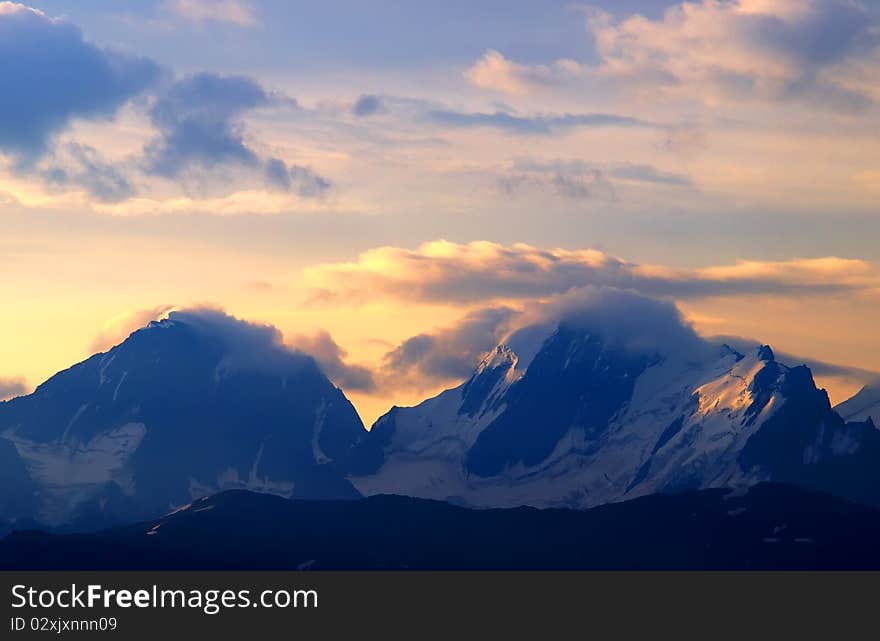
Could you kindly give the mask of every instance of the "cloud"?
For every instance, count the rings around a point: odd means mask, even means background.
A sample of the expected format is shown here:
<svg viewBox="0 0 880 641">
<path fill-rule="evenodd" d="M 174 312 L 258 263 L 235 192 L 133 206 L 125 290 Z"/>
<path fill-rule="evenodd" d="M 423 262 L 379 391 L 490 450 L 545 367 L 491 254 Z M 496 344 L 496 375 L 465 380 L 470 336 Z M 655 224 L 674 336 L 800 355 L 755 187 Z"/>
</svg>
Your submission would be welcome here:
<svg viewBox="0 0 880 641">
<path fill-rule="evenodd" d="M 541 301 L 529 301 L 520 310 L 508 307 L 486 307 L 469 313 L 452 325 L 411 337 L 386 354 L 382 371 L 383 385 L 390 390 L 410 388 L 427 389 L 442 384 L 454 384 L 467 378 L 485 355 L 501 342 L 510 345 L 522 363 L 527 365 L 545 340 L 560 326 L 574 327 L 600 335 L 609 347 L 655 356 L 696 359 L 717 354 L 717 347 L 723 343 L 744 354 L 753 352 L 762 342 L 737 336 L 700 336 L 674 302 L 645 296 L 634 291 L 588 285 L 570 290 Z M 818 376 L 847 378 L 863 385 L 880 379 L 878 372 L 836 364 L 777 351 L 777 359 L 791 366 L 805 364 Z"/>
<path fill-rule="evenodd" d="M 632 117 L 601 113 L 579 114 L 553 114 L 524 116 L 498 111 L 492 113 L 464 112 L 446 109 L 429 109 L 424 116 L 430 121 L 444 126 L 458 128 L 474 128 L 479 127 L 499 129 L 520 134 L 530 134 L 547 135 L 563 130 L 578 128 L 624 127 L 653 127 L 657 125 Z"/>
<path fill-rule="evenodd" d="M 301 198 L 319 198 L 325 195 L 332 187 L 332 183 L 328 180 L 309 168 L 296 165 L 289 166 L 278 158 L 270 158 L 266 163 L 265 173 L 267 181 L 275 188 L 286 192 L 295 191 Z"/>
<path fill-rule="evenodd" d="M 508 60 L 500 52 L 490 49 L 469 69 L 465 72 L 465 76 L 470 83 L 478 87 L 513 95 L 523 95 L 543 87 L 558 85 L 569 81 L 581 75 L 583 71 L 581 66 L 576 61 L 568 59 L 557 60 L 551 65 L 524 65 Z"/>
<path fill-rule="evenodd" d="M 252 166 L 260 165 L 258 154 L 246 144 L 244 138 L 244 126 L 238 118 L 245 112 L 268 104 L 269 96 L 257 82 L 245 76 L 225 76 L 204 72 L 189 76 L 177 81 L 155 102 L 150 111 L 151 120 L 160 132 L 160 137 L 148 144 L 145 150 L 147 171 L 166 177 L 177 177 L 190 166 L 212 167 L 228 163 Z"/>
<path fill-rule="evenodd" d="M 276 157 L 264 157 L 248 142 L 242 117 L 249 111 L 275 103 L 277 99 L 254 80 L 246 76 L 228 76 L 205 72 L 179 79 L 150 108 L 150 118 L 160 134 L 144 148 L 144 164 L 148 173 L 174 179 L 184 178 L 191 169 L 209 170 L 228 165 L 256 172 L 271 189 L 283 192 L 294 192 L 302 198 L 320 198 L 332 187 L 331 182 L 310 168 L 288 163 Z M 247 180 L 252 177 L 246 172 L 239 172 L 239 177 Z"/>
<path fill-rule="evenodd" d="M 382 100 L 377 95 L 361 95 L 352 107 L 352 113 L 359 117 L 366 117 L 380 113 L 386 109 Z"/>
<path fill-rule="evenodd" d="M 347 352 L 336 343 L 328 332 L 321 330 L 312 335 L 298 334 L 286 337 L 286 343 L 292 347 L 313 357 L 327 376 L 337 385 L 345 390 L 369 391 L 375 391 L 376 385 L 373 373 L 368 367 L 346 363 Z"/>
<path fill-rule="evenodd" d="M 692 186 L 690 179 L 685 175 L 661 171 L 650 165 L 627 164 L 612 166 L 604 166 L 577 160 L 568 160 L 539 161 L 527 159 L 518 159 L 513 164 L 510 171 L 504 174 L 498 182 L 502 190 L 511 193 L 525 186 L 535 186 L 549 190 L 564 198 L 575 199 L 601 198 L 608 200 L 616 200 L 615 182 L 652 184 L 676 187 Z"/>
<path fill-rule="evenodd" d="M 631 289 L 650 296 L 680 299 L 755 294 L 775 294 L 822 295 L 880 291 L 880 267 L 868 261 L 832 257 L 783 261 L 741 261 L 734 264 L 690 269 L 631 263 L 597 250 L 540 249 L 526 244 L 507 246 L 484 241 L 461 244 L 441 240 L 422 244 L 415 250 L 393 247 L 382 247 L 363 252 L 355 262 L 318 265 L 307 269 L 303 275 L 322 295 L 323 300 L 368 300 L 384 296 L 410 301 L 466 303 L 537 298 L 549 296 L 587 285 Z"/>
<path fill-rule="evenodd" d="M 873 381 L 880 380 L 880 373 L 866 369 L 837 364 L 784 352 L 774 350 L 777 360 L 791 366 L 804 364 L 808 366 L 815 376 L 838 377 L 852 379 L 865 384 Z M 706 338 L 711 342 L 721 344 L 726 344 L 741 353 L 748 353 L 763 344 L 759 341 L 747 337 L 724 335 L 714 335 Z"/>
<path fill-rule="evenodd" d="M 173 305 L 164 304 L 149 308 L 133 310 L 126 310 L 104 322 L 100 331 L 89 346 L 90 352 L 94 353 L 103 352 L 122 342 L 133 332 L 145 326 L 150 322 L 162 318 L 173 309 Z"/>
<path fill-rule="evenodd" d="M 675 354 L 693 356 L 706 348 L 706 344 L 684 317 L 674 302 L 650 297 L 634 291 L 604 286 L 589 285 L 572 289 L 543 301 L 527 305 L 518 321 L 520 328 L 546 326 L 551 330 L 560 325 L 579 328 L 601 336 L 609 347 L 640 353 L 667 356 Z M 508 340 L 514 341 L 516 336 L 508 336 Z"/>
<path fill-rule="evenodd" d="M 171 12 L 184 19 L 199 24 L 203 24 L 209 22 L 226 23 L 244 27 L 251 27 L 258 24 L 255 10 L 250 4 L 239 0 L 173 0 L 167 5 Z"/>
<path fill-rule="evenodd" d="M 655 166 L 640 164 L 627 164 L 615 168 L 611 170 L 611 175 L 618 179 L 635 182 L 648 183 L 676 186 L 692 186 L 691 180 L 685 175 L 677 173 L 672 173 L 660 171 Z"/>
<path fill-rule="evenodd" d="M 103 159 L 99 152 L 91 146 L 70 142 L 53 151 L 51 164 L 42 172 L 44 180 L 51 185 L 63 187 L 80 187 L 97 200 L 103 202 L 118 202 L 134 196 L 135 190 L 129 178 L 117 167 Z"/>
<path fill-rule="evenodd" d="M 286 372 L 290 366 L 318 367 L 314 359 L 285 345 L 282 334 L 278 328 L 273 325 L 248 321 L 237 318 L 225 312 L 222 308 L 209 306 L 200 306 L 179 310 L 168 312 L 167 320 L 173 323 L 178 322 L 194 327 L 201 333 L 214 339 L 222 345 L 224 353 L 220 366 L 223 371 L 243 371 L 274 375 Z"/>
<path fill-rule="evenodd" d="M 386 385 L 390 390 L 410 387 L 429 388 L 462 380 L 469 376 L 482 358 L 500 342 L 510 345 L 522 363 L 528 363 L 548 336 L 559 326 L 573 327 L 600 335 L 609 347 L 660 356 L 675 355 L 693 359 L 714 350 L 714 346 L 698 336 L 673 302 L 645 296 L 632 291 L 587 285 L 540 301 L 530 301 L 519 309 L 503 306 L 481 308 L 469 313 L 453 325 L 411 337 L 386 354 L 382 371 Z"/>
<path fill-rule="evenodd" d="M 185 323 L 221 341 L 225 349 L 224 368 L 264 372 L 286 367 L 297 359 L 311 361 L 329 378 L 345 390 L 372 391 L 376 388 L 373 374 L 368 368 L 344 362 L 347 354 L 325 330 L 311 335 L 297 334 L 286 337 L 273 325 L 243 320 L 229 314 L 221 308 L 207 305 L 175 310 L 168 306 L 159 306 L 155 308 L 123 313 L 108 322 L 105 330 L 94 344 L 108 347 L 117 344 L 132 332 L 147 325 L 151 321 L 166 317 L 168 321 Z"/>
<path fill-rule="evenodd" d="M 513 171 L 502 176 L 498 182 L 501 189 L 508 193 L 513 193 L 528 185 L 549 190 L 564 198 L 575 200 L 598 198 L 609 200 L 614 200 L 616 196 L 613 185 L 609 181 L 605 172 L 598 168 L 583 169 L 575 173 L 559 170 Z"/>
<path fill-rule="evenodd" d="M 383 386 L 389 389 L 411 388 L 426 389 L 442 382 L 461 379 L 469 375 L 474 368 L 478 356 L 495 346 L 509 329 L 509 324 L 519 312 L 509 307 L 499 306 L 480 309 L 469 313 L 455 325 L 414 336 L 406 340 L 385 355 L 382 368 Z"/>
<path fill-rule="evenodd" d="M 24 380 L 24 379 L 16 377 L 11 378 L 7 377 L 0 377 L 0 401 L 6 400 L 12 398 L 28 393 L 29 389 Z"/>
<path fill-rule="evenodd" d="M 619 21 L 601 10 L 589 11 L 588 26 L 594 36 L 600 63 L 598 71 L 605 76 L 630 85 L 639 90 L 660 90 L 711 101 L 753 99 L 772 101 L 802 101 L 837 109 L 860 109 L 870 104 L 876 91 L 876 72 L 864 76 L 865 70 L 880 61 L 880 13 L 854 0 L 704 0 L 671 6 L 656 21 L 636 14 Z"/>
<path fill-rule="evenodd" d="M 86 41 L 77 27 L 63 19 L 51 18 L 39 11 L 14 3 L 0 1 L 0 134 L 0 150 L 14 157 L 21 167 L 27 167 L 37 160 L 49 147 L 53 137 L 62 131 L 75 119 L 108 119 L 113 117 L 121 106 L 156 83 L 162 74 L 159 66 L 153 61 L 100 48 Z"/>
</svg>

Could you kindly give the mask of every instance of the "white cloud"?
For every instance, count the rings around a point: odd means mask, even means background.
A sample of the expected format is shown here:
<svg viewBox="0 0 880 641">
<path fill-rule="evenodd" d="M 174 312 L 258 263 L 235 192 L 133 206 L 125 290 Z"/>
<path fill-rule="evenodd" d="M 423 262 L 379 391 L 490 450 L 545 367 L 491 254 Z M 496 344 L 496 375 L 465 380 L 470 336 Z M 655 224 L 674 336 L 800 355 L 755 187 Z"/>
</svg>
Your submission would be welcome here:
<svg viewBox="0 0 880 641">
<path fill-rule="evenodd" d="M 465 76 L 471 84 L 481 88 L 513 95 L 524 95 L 542 87 L 562 84 L 580 76 L 583 70 L 580 64 L 570 59 L 560 59 L 549 65 L 526 65 L 509 60 L 496 50 L 489 50 L 465 72 Z"/>
<path fill-rule="evenodd" d="M 730 99 L 755 99 L 773 101 L 795 100 L 840 109 L 862 109 L 877 97 L 877 64 L 880 59 L 880 13 L 854 0 L 706 0 L 684 3 L 668 8 L 657 21 L 636 14 L 619 21 L 601 10 L 589 10 L 588 27 L 594 36 L 600 61 L 599 73 L 644 92 L 660 90 L 716 103 Z"/>
</svg>

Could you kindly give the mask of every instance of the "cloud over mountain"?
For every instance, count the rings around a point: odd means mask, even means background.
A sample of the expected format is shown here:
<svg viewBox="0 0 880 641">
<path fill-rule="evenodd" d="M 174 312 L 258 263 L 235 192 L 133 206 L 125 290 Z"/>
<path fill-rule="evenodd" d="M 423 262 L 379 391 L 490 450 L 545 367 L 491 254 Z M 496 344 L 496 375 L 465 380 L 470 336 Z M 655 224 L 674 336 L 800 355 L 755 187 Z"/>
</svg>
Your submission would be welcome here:
<svg viewBox="0 0 880 641">
<path fill-rule="evenodd" d="M 512 308 L 500 306 L 479 309 L 467 314 L 454 325 L 436 329 L 410 337 L 385 355 L 381 372 L 388 386 L 394 388 L 407 387 L 426 388 L 440 381 L 456 380 L 467 376 L 473 369 L 478 356 L 495 346 L 509 329 L 511 323 L 520 313 Z"/>
<path fill-rule="evenodd" d="M 24 379 L 16 377 L 0 377 L 0 401 L 1 401 L 28 393 L 29 389 L 24 380 Z"/>
<path fill-rule="evenodd" d="M 367 367 L 346 362 L 348 354 L 341 346 L 337 344 L 328 332 L 322 330 L 312 334 L 298 334 L 286 336 L 286 344 L 313 357 L 317 362 L 323 371 L 333 382 L 344 390 L 375 391 L 376 383 L 373 372 Z"/>
</svg>

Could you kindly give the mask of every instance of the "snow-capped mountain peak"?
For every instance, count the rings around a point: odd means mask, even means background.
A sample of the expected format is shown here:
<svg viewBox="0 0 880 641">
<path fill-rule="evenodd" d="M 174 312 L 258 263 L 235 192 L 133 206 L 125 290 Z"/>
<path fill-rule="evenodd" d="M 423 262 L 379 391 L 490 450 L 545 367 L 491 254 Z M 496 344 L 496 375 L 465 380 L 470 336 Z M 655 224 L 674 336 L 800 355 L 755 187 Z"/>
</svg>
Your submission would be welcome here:
<svg viewBox="0 0 880 641">
<path fill-rule="evenodd" d="M 12 459 L 34 487 L 28 511 L 0 513 L 0 519 L 29 516 L 51 524 L 112 522 L 113 518 L 140 519 L 223 489 L 248 489 L 295 497 L 357 497 L 357 493 L 336 468 L 336 462 L 345 456 L 365 431 L 357 413 L 341 391 L 330 382 L 310 357 L 284 349 L 272 328 L 248 324 L 216 312 L 178 314 L 150 324 L 107 352 L 98 354 L 50 378 L 31 394 L 0 404 L 0 446 L 0 459 Z"/>
<path fill-rule="evenodd" d="M 807 367 L 790 368 L 777 361 L 770 346 L 761 346 L 744 355 L 728 347 L 702 343 L 684 350 L 632 349 L 605 340 L 601 334 L 562 323 L 548 332 L 543 327 L 534 332 L 545 337 L 524 368 L 512 347 L 503 343 L 485 356 L 467 382 L 413 408 L 396 408 L 379 420 L 361 446 L 371 450 L 371 465 L 353 470 L 351 478 L 362 493 L 397 493 L 482 506 L 522 505 L 586 507 L 654 492 L 705 487 L 748 485 L 763 480 L 794 480 L 811 475 L 832 458 L 875 446 L 865 440 L 863 425 L 847 426 L 831 409 L 823 390 L 817 390 Z"/>
</svg>

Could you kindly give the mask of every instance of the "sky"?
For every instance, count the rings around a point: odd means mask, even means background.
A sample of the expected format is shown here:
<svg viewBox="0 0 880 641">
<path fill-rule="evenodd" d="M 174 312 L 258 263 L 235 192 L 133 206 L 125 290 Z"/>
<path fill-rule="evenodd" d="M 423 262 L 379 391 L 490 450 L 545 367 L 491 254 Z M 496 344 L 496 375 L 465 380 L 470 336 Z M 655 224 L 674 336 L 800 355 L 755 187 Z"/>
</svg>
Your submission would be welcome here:
<svg viewBox="0 0 880 641">
<path fill-rule="evenodd" d="M 209 306 L 250 321 L 276 325 L 288 345 L 313 354 L 353 401 L 367 425 L 394 404 L 409 405 L 460 381 L 491 346 L 534 307 L 581 287 L 623 288 L 674 302 L 700 334 L 766 342 L 793 361 L 808 362 L 835 402 L 844 400 L 880 370 L 880 5 L 866 0 L 634 0 L 593 2 L 501 0 L 429 2 L 329 0 L 320 3 L 265 0 L 79 0 L 0 5 L 0 398 L 27 392 L 55 372 L 123 340 L 130 331 L 175 309 Z"/>
</svg>

